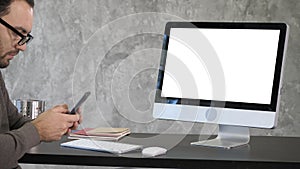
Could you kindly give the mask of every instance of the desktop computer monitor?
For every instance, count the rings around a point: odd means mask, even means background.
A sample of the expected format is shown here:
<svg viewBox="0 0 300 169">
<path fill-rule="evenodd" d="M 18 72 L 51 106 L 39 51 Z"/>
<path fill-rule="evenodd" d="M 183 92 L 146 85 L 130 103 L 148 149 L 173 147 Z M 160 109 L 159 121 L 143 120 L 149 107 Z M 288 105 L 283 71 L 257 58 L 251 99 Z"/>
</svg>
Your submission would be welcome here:
<svg viewBox="0 0 300 169">
<path fill-rule="evenodd" d="M 195 142 L 190 144 L 196 145 L 211 146 L 229 148 L 245 144 L 250 141 L 249 127 L 262 128 L 273 128 L 276 126 L 279 109 L 281 83 L 284 61 L 284 53 L 287 41 L 288 27 L 285 23 L 260 23 L 238 22 L 167 22 L 165 29 L 160 65 L 158 76 L 153 113 L 153 118 L 219 124 L 219 129 L 218 136 L 214 139 Z"/>
</svg>

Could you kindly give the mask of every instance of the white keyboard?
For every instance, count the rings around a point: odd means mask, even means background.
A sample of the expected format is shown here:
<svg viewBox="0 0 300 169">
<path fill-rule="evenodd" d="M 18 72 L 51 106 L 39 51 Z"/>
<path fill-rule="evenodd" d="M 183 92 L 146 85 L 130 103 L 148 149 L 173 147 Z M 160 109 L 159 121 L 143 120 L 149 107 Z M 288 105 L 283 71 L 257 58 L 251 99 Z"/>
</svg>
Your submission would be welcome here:
<svg viewBox="0 0 300 169">
<path fill-rule="evenodd" d="M 80 140 L 76 140 L 68 142 L 62 143 L 61 146 L 65 147 L 69 147 L 73 148 L 89 150 L 106 152 L 115 153 L 119 154 L 124 153 L 135 150 L 142 149 L 142 146 L 140 145 L 130 144 L 117 142 L 103 141 L 88 139 L 78 139 Z"/>
</svg>

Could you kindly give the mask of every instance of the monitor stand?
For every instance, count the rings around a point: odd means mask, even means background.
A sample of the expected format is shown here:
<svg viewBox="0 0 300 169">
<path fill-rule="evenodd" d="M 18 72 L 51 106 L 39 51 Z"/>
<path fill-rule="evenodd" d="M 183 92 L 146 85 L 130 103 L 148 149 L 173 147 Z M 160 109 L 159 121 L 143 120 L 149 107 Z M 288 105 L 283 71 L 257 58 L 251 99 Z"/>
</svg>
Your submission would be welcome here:
<svg viewBox="0 0 300 169">
<path fill-rule="evenodd" d="M 191 145 L 196 145 L 212 147 L 219 147 L 228 149 L 239 146 L 247 144 L 250 140 L 249 128 L 247 127 L 237 126 L 223 125 L 219 124 L 219 129 L 218 136 L 215 138 L 210 140 L 206 140 L 194 142 L 191 143 Z"/>
</svg>

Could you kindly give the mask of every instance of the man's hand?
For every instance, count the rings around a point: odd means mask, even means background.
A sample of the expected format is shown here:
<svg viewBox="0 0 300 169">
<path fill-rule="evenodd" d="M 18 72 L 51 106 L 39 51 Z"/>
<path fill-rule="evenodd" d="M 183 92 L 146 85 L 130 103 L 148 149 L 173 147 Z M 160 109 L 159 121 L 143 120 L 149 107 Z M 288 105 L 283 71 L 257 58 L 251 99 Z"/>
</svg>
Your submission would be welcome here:
<svg viewBox="0 0 300 169">
<path fill-rule="evenodd" d="M 69 112 L 68 107 L 65 103 L 64 105 L 59 105 L 52 108 L 42 113 L 34 120 L 32 122 L 37 129 L 40 136 L 40 140 L 43 141 L 49 141 L 60 140 L 62 136 L 63 135 L 70 132 L 72 128 L 73 129 L 76 129 L 82 120 L 81 115 L 78 113 L 74 114 L 76 115 L 72 115 L 66 114 Z"/>
</svg>

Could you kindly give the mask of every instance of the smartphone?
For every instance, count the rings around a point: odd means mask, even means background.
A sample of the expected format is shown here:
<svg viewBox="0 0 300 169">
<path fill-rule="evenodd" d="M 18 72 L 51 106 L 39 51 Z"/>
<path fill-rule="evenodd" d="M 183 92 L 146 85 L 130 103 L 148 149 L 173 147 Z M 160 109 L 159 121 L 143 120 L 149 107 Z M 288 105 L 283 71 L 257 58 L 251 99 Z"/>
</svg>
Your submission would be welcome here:
<svg viewBox="0 0 300 169">
<path fill-rule="evenodd" d="M 91 93 L 92 92 L 86 92 L 82 97 L 77 103 L 73 109 L 68 113 L 70 114 L 75 114 L 83 103 L 85 102 Z"/>
</svg>

